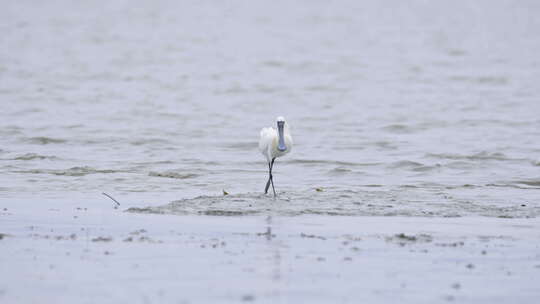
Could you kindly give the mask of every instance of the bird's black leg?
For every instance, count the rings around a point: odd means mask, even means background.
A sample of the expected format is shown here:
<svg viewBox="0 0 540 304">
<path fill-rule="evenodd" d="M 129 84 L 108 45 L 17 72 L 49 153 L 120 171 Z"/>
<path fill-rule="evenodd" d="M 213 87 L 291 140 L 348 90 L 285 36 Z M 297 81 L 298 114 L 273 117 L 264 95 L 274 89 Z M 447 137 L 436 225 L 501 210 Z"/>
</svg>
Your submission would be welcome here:
<svg viewBox="0 0 540 304">
<path fill-rule="evenodd" d="M 272 185 L 273 192 L 275 198 L 276 194 L 273 182 L 273 177 L 272 172 L 273 166 L 275 159 L 275 158 L 268 164 L 269 166 L 269 176 L 265 189 L 265 194 L 267 194 L 268 190 L 270 185 Z"/>
<path fill-rule="evenodd" d="M 276 194 L 273 182 L 273 178 L 272 173 L 273 166 L 275 159 L 276 158 L 273 158 L 271 163 L 270 166 L 270 181 L 272 186 L 274 197 L 276 197 Z"/>
<path fill-rule="evenodd" d="M 271 173 L 272 167 L 270 163 L 268 163 L 269 171 L 269 175 L 267 183 L 265 187 L 265 194 L 267 194 L 269 187 L 271 183 L 272 175 Z"/>
</svg>

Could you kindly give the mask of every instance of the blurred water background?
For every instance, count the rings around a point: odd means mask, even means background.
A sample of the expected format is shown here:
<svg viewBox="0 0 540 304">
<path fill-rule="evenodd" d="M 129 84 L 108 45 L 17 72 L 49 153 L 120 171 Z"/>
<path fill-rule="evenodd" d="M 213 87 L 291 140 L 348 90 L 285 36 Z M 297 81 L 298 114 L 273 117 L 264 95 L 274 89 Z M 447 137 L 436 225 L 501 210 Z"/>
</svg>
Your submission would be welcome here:
<svg viewBox="0 0 540 304">
<path fill-rule="evenodd" d="M 158 205 L 180 200 L 156 211 L 213 214 L 273 213 L 290 215 L 305 214 L 460 216 L 537 217 L 540 213 L 540 4 L 536 1 L 57 1 L 20 1 L 3 1 L 0 20 L 0 199 L 34 201 L 50 199 L 94 203 L 107 201 L 100 192 L 107 192 L 128 205 Z M 260 128 L 272 125 L 279 114 L 287 117 L 295 143 L 293 152 L 275 163 L 275 183 L 281 199 L 274 201 L 261 195 L 266 181 L 266 164 L 256 148 Z M 232 195 L 222 198 L 222 188 Z"/>
</svg>

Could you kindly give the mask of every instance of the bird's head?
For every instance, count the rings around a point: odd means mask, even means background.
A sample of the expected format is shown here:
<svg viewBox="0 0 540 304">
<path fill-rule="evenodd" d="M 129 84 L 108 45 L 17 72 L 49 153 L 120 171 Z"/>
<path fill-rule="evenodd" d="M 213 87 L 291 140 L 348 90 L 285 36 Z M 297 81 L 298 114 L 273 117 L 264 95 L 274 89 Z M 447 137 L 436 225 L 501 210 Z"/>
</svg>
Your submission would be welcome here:
<svg viewBox="0 0 540 304">
<path fill-rule="evenodd" d="M 280 116 L 276 118 L 276 121 L 278 129 L 279 131 L 279 129 L 284 127 L 286 123 L 285 118 L 282 116 Z"/>
</svg>

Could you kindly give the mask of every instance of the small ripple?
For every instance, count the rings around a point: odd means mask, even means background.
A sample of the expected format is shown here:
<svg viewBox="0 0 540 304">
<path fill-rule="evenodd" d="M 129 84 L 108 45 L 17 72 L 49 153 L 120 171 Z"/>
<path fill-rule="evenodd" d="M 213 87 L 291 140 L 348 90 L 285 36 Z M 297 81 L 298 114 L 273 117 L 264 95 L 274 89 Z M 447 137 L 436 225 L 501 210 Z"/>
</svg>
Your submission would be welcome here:
<svg viewBox="0 0 540 304">
<path fill-rule="evenodd" d="M 34 153 L 26 153 L 26 154 L 15 157 L 14 160 L 26 160 L 24 161 L 31 160 L 36 160 L 53 159 L 57 159 L 57 157 L 55 156 L 49 156 L 41 155 Z"/>
<path fill-rule="evenodd" d="M 234 85 L 222 89 L 218 89 L 214 90 L 214 94 L 219 95 L 236 95 L 245 94 L 249 92 L 249 90 L 238 85 Z"/>
<path fill-rule="evenodd" d="M 484 151 L 469 155 L 456 154 L 448 153 L 430 153 L 426 154 L 426 157 L 443 159 L 462 160 L 498 160 L 502 161 L 507 160 L 519 160 L 517 159 L 512 159 L 508 157 L 502 153 L 494 152 L 496 153 L 491 153 Z"/>
<path fill-rule="evenodd" d="M 441 165 L 440 164 L 436 164 L 431 166 L 426 165 L 422 165 L 411 169 L 414 171 L 419 172 L 427 172 L 440 169 L 441 167 Z"/>
<path fill-rule="evenodd" d="M 241 151 L 251 150 L 255 149 L 258 145 L 258 143 L 254 141 L 250 142 L 239 142 L 229 143 L 223 144 L 223 147 L 233 150 L 243 150 Z"/>
<path fill-rule="evenodd" d="M 175 172 L 170 171 L 162 172 L 153 172 L 153 171 L 148 174 L 149 176 L 158 177 L 170 178 L 177 179 L 186 179 L 195 178 L 199 176 L 198 174 L 190 173 L 185 173 L 183 174 Z"/>
<path fill-rule="evenodd" d="M 449 56 L 458 57 L 466 55 L 468 53 L 464 50 L 460 49 L 449 49 L 447 52 L 447 53 Z"/>
<path fill-rule="evenodd" d="M 467 170 L 473 168 L 474 166 L 473 164 L 465 161 L 455 161 L 445 164 L 445 167 L 452 169 L 465 170 Z"/>
<path fill-rule="evenodd" d="M 401 134 L 405 134 L 434 129 L 437 128 L 444 128 L 448 126 L 448 123 L 445 121 L 424 121 L 426 122 L 417 123 L 412 125 L 398 124 L 391 124 L 380 128 L 384 131 L 392 133 Z"/>
<path fill-rule="evenodd" d="M 5 136 L 11 136 L 22 133 L 22 128 L 18 126 L 15 126 L 9 125 L 1 128 L 0 129 L 0 135 Z"/>
<path fill-rule="evenodd" d="M 344 92 L 349 90 L 345 88 L 336 87 L 327 85 L 312 85 L 304 88 L 306 91 L 323 92 Z"/>
<path fill-rule="evenodd" d="M 352 172 L 352 170 L 344 167 L 337 167 L 329 171 L 329 174 L 336 175 L 342 175 L 347 174 L 351 172 Z"/>
<path fill-rule="evenodd" d="M 86 166 L 83 167 L 73 167 L 68 169 L 62 170 L 37 169 L 17 171 L 13 171 L 16 173 L 37 174 L 48 174 L 60 176 L 70 176 L 74 177 L 79 176 L 84 176 L 90 174 L 99 174 L 118 173 L 123 171 L 116 170 L 102 169 L 104 170 L 96 169 Z"/>
<path fill-rule="evenodd" d="M 413 132 L 413 128 L 409 126 L 401 124 L 392 124 L 382 128 L 382 130 L 393 133 L 411 133 Z"/>
<path fill-rule="evenodd" d="M 169 160 L 160 160 L 160 161 L 142 162 L 133 162 L 134 165 L 141 166 L 161 165 L 175 164 L 174 163 L 176 162 Z"/>
<path fill-rule="evenodd" d="M 540 179 L 531 179 L 527 180 L 519 180 L 512 183 L 519 184 L 520 184 L 528 186 L 536 187 L 540 187 Z"/>
<path fill-rule="evenodd" d="M 158 138 L 146 138 L 144 139 L 139 139 L 131 141 L 130 144 L 136 146 L 146 145 L 150 144 L 154 145 L 157 144 L 167 144 L 170 142 L 166 140 Z"/>
<path fill-rule="evenodd" d="M 425 165 L 421 163 L 407 160 L 401 160 L 403 161 L 394 162 L 389 165 L 390 168 L 399 168 L 414 169 L 418 169 L 424 167 L 425 167 Z"/>
<path fill-rule="evenodd" d="M 184 164 L 201 165 L 208 166 L 212 166 L 221 165 L 222 163 L 215 161 L 205 161 L 200 159 L 194 158 L 185 158 L 178 161 Z M 260 164 L 260 162 L 248 162 L 251 164 Z M 173 163 L 175 162 L 170 162 Z M 242 162 L 245 163 L 247 162 Z"/>
<path fill-rule="evenodd" d="M 264 66 L 279 68 L 284 67 L 286 65 L 285 62 L 276 60 L 265 60 L 267 61 L 262 61 L 260 64 Z"/>
<path fill-rule="evenodd" d="M 505 85 L 509 83 L 509 79 L 507 77 L 503 76 L 481 76 L 475 77 L 456 75 L 457 76 L 452 76 L 448 78 L 448 80 L 456 82 L 461 82 L 477 84 L 483 85 L 487 85 L 500 86 Z"/>
<path fill-rule="evenodd" d="M 293 164 L 314 165 L 334 165 L 347 167 L 350 166 L 355 167 L 376 166 L 382 164 L 380 163 L 359 163 L 343 161 L 326 160 L 304 159 L 289 159 L 283 161 L 289 163 Z"/>
<path fill-rule="evenodd" d="M 48 144 L 59 144 L 67 142 L 68 141 L 64 139 L 54 138 L 41 136 L 39 137 L 32 137 L 27 139 L 27 141 L 33 144 L 47 145 Z"/>
<path fill-rule="evenodd" d="M 272 86 L 261 84 L 257 85 L 256 84 L 254 88 L 256 92 L 257 92 L 265 94 L 271 94 L 281 92 L 285 92 L 290 88 L 283 86 Z"/>
<path fill-rule="evenodd" d="M 399 147 L 393 143 L 386 141 L 377 141 L 372 144 L 382 149 L 389 150 L 395 150 Z"/>
<path fill-rule="evenodd" d="M 444 188 L 450 190 L 459 189 L 470 189 L 481 188 L 482 186 L 470 184 L 463 184 L 461 185 L 457 185 L 447 186 Z"/>
</svg>

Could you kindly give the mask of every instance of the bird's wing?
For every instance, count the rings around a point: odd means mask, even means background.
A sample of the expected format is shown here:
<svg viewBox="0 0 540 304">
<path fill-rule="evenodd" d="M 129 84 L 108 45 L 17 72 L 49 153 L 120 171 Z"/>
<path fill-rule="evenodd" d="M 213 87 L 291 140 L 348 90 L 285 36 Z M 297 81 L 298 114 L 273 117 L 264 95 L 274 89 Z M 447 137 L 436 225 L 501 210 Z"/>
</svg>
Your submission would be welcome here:
<svg viewBox="0 0 540 304">
<path fill-rule="evenodd" d="M 272 128 L 269 127 L 261 129 L 260 133 L 259 148 L 260 151 L 265 157 L 269 158 L 268 151 L 273 139 L 276 135 L 276 131 Z"/>
</svg>

